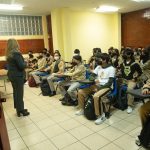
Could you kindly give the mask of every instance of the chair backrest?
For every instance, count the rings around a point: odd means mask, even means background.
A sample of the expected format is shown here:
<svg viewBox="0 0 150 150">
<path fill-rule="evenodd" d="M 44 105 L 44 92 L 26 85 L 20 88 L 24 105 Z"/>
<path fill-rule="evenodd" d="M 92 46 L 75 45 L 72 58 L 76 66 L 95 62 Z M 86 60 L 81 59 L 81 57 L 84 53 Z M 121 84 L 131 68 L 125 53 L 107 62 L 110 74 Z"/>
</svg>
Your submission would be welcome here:
<svg viewBox="0 0 150 150">
<path fill-rule="evenodd" d="M 117 79 L 115 77 L 113 80 L 113 88 L 110 93 L 109 96 L 116 96 L 117 94 Z"/>
<path fill-rule="evenodd" d="M 89 78 L 91 74 L 91 72 L 86 69 L 86 75 L 85 73 L 86 79 L 90 79 Z"/>
</svg>

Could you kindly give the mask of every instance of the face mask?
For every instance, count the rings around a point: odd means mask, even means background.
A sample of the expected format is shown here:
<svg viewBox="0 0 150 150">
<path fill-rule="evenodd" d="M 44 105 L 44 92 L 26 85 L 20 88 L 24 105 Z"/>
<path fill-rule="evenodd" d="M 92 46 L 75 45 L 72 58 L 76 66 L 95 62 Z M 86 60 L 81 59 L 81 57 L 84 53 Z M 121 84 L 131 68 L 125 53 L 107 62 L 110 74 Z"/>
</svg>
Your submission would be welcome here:
<svg viewBox="0 0 150 150">
<path fill-rule="evenodd" d="M 59 60 L 59 56 L 55 56 L 54 58 L 55 60 Z"/>
</svg>

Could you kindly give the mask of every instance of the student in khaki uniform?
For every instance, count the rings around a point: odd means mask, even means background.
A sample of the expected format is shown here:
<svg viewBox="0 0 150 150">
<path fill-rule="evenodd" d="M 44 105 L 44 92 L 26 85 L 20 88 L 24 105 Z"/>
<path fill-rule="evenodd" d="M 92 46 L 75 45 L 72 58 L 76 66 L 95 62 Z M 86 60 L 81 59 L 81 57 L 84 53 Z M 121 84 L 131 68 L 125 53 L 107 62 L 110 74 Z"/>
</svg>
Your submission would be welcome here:
<svg viewBox="0 0 150 150">
<path fill-rule="evenodd" d="M 76 94 L 75 93 L 76 89 L 80 87 L 82 85 L 77 81 L 80 80 L 85 80 L 86 78 L 86 69 L 84 65 L 82 63 L 82 58 L 80 55 L 77 55 L 73 56 L 73 61 L 72 63 L 74 67 L 69 71 L 63 74 L 68 76 L 74 81 L 63 81 L 59 83 L 59 88 L 61 92 L 61 95 L 64 97 L 67 92 L 70 96 L 72 100 L 70 103 L 74 104 L 77 100 Z M 68 90 L 66 92 L 65 86 L 69 85 L 67 86 L 69 86 Z"/>
<path fill-rule="evenodd" d="M 17 114 L 18 117 L 22 116 L 20 115 L 26 116 L 30 114 L 27 110 L 28 109 L 24 109 L 24 103 L 23 99 L 24 89 L 25 73 L 26 63 L 25 64 L 24 59 L 20 52 L 18 42 L 14 39 L 9 39 L 7 43 L 6 60 L 7 58 L 8 66 L 8 77 L 11 82 L 13 89 L 14 109 L 15 107 Z"/>
<path fill-rule="evenodd" d="M 65 64 L 63 60 L 62 61 L 61 56 L 59 52 L 55 52 L 54 55 L 54 61 L 50 67 L 45 69 L 45 71 L 50 71 L 50 74 L 47 78 L 48 83 L 51 90 L 51 92 L 50 96 L 52 96 L 56 95 L 55 87 L 54 86 L 54 82 L 58 81 L 60 79 L 55 75 L 59 74 L 63 74 L 65 70 Z"/>
</svg>

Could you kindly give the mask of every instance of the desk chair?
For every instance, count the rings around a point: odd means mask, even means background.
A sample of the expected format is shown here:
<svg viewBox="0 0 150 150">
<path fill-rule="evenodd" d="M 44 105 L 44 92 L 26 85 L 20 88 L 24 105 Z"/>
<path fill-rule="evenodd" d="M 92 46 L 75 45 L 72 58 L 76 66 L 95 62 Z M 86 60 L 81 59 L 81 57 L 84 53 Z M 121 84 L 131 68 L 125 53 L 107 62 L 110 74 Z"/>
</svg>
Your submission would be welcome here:
<svg viewBox="0 0 150 150">
<path fill-rule="evenodd" d="M 131 90 L 126 93 L 128 93 L 132 95 L 136 98 L 139 98 L 143 103 L 144 105 L 145 101 L 143 100 L 148 99 L 150 99 L 150 95 L 143 95 L 142 93 L 142 89 L 133 89 L 135 90 Z"/>
<path fill-rule="evenodd" d="M 117 92 L 117 82 L 116 78 L 114 78 L 113 83 L 113 89 L 109 92 L 108 93 L 106 97 L 107 97 L 107 99 L 103 101 L 103 105 L 104 103 L 106 107 L 107 103 L 109 105 L 107 110 L 109 111 L 105 112 L 106 119 L 107 118 L 111 117 L 110 116 L 110 109 L 112 105 L 116 102 Z"/>
</svg>

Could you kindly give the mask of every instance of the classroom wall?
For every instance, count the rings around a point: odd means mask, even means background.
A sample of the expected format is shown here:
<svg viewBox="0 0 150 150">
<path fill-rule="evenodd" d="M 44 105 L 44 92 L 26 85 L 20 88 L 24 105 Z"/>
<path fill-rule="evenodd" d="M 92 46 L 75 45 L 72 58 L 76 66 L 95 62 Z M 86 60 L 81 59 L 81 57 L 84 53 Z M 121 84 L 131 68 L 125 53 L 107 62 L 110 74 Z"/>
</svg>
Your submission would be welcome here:
<svg viewBox="0 0 150 150">
<path fill-rule="evenodd" d="M 122 45 L 126 46 L 135 47 L 146 47 L 150 45 L 150 19 L 146 18 L 144 18 L 144 14 L 148 11 L 150 12 L 150 9 L 145 9 L 136 11 L 133 12 L 125 13 L 121 15 L 122 23 Z"/>
<path fill-rule="evenodd" d="M 66 9 L 56 9 L 51 11 L 52 24 L 53 40 L 54 50 L 59 48 L 61 52 L 66 61 L 69 61 L 72 56 L 73 52 L 73 50 L 77 48 L 80 49 L 83 59 L 89 59 L 89 58 L 92 54 L 92 49 L 95 47 L 99 47 L 101 48 L 103 52 L 107 52 L 107 49 L 111 46 L 115 46 L 113 47 L 120 48 L 121 46 L 121 19 L 120 14 L 117 13 L 109 14 L 98 13 L 81 11 L 75 11 L 70 9 L 64 8 Z"/>
</svg>

